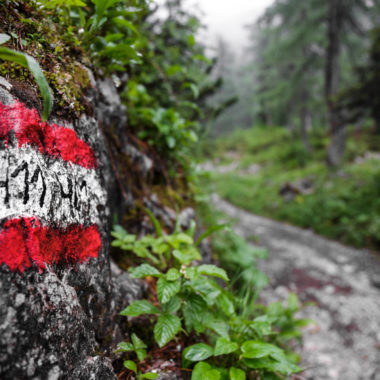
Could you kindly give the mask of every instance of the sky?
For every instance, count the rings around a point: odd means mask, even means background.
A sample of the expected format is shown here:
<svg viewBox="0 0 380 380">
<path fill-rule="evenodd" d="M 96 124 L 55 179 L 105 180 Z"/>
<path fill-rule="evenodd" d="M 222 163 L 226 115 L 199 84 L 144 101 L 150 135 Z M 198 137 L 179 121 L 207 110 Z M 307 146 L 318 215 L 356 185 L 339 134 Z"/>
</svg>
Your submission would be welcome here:
<svg viewBox="0 0 380 380">
<path fill-rule="evenodd" d="M 202 9 L 205 14 L 202 19 L 207 28 L 207 37 L 213 42 L 218 35 L 222 36 L 236 52 L 240 52 L 241 48 L 246 45 L 247 39 L 247 32 L 244 28 L 244 25 L 253 23 L 265 10 L 268 6 L 272 4 L 275 0 L 187 0 L 188 7 L 197 4 Z"/>
</svg>

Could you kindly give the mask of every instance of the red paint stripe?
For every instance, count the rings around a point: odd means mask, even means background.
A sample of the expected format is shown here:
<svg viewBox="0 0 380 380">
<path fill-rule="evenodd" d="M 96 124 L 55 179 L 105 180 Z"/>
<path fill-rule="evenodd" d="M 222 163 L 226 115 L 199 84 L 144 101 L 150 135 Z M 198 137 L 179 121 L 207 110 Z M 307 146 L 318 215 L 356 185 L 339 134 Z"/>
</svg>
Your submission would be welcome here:
<svg viewBox="0 0 380 380">
<path fill-rule="evenodd" d="M 10 132 L 14 131 L 18 141 L 19 147 L 26 145 L 31 145 L 43 153 L 55 158 L 60 158 L 65 161 L 73 163 L 89 169 L 96 168 L 98 163 L 93 150 L 82 140 L 76 135 L 75 131 L 56 124 L 49 125 L 45 122 L 42 122 L 36 110 L 29 110 L 23 103 L 16 101 L 15 103 L 5 106 L 0 101 L 0 140 L 4 140 L 8 146 L 10 136 Z"/>
<path fill-rule="evenodd" d="M 71 225 L 66 228 L 61 228 L 45 227 L 41 225 L 37 218 L 27 218 L 11 219 L 5 223 L 0 234 L 0 266 L 3 262 L 8 266 L 10 270 L 23 272 L 25 268 L 29 268 L 33 261 L 40 270 L 45 269 L 45 263 L 52 264 L 72 264 L 85 262 L 87 259 L 97 257 L 101 246 L 100 234 L 96 225 L 85 227 L 81 225 Z"/>
</svg>

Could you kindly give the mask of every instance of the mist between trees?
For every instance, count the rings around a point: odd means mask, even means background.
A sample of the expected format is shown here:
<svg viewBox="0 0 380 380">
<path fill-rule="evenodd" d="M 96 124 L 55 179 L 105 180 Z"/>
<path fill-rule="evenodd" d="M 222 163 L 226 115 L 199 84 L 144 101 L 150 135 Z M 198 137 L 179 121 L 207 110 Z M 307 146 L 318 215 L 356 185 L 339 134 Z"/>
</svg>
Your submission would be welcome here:
<svg viewBox="0 0 380 380">
<path fill-rule="evenodd" d="M 312 150 L 308 135 L 312 131 L 324 132 L 330 135 L 331 141 L 326 153 L 327 163 L 332 166 L 339 165 L 345 150 L 347 124 L 356 122 L 359 126 L 366 121 L 373 122 L 375 133 L 379 132 L 380 118 L 378 114 L 379 104 L 379 61 L 380 41 L 379 22 L 380 16 L 378 0 L 313 0 L 300 2 L 296 0 L 281 0 L 273 3 L 256 22 L 246 26 L 249 39 L 239 59 L 232 48 L 220 37 L 215 47 L 215 54 L 218 60 L 212 75 L 223 78 L 224 83 L 221 91 L 211 100 L 216 102 L 236 96 L 238 100 L 229 110 L 218 118 L 211 128 L 211 135 L 217 135 L 239 128 L 248 128 L 254 125 L 283 126 L 300 139 L 308 152 Z"/>
</svg>

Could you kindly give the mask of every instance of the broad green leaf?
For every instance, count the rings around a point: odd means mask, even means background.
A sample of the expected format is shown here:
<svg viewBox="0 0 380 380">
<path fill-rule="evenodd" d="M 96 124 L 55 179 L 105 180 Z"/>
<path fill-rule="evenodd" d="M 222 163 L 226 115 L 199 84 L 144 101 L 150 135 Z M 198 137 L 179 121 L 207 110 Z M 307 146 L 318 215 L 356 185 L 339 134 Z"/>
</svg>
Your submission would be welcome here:
<svg viewBox="0 0 380 380">
<path fill-rule="evenodd" d="M 53 96 L 47 81 L 37 61 L 32 57 L 24 53 L 21 53 L 4 47 L 0 47 L 0 59 L 10 61 L 18 64 L 24 67 L 29 69 L 34 77 L 38 85 L 42 95 L 43 101 L 43 112 L 42 121 L 46 121 L 49 116 L 53 106 Z"/>
<path fill-rule="evenodd" d="M 170 281 L 168 281 L 163 277 L 161 277 L 157 282 L 157 295 L 160 302 L 162 304 L 169 302 L 172 297 L 177 294 L 180 290 L 180 282 L 178 281 L 174 282 Z"/>
<path fill-rule="evenodd" d="M 233 367 L 231 367 L 229 372 L 230 376 L 230 380 L 246 380 L 246 374 L 243 370 Z"/>
<path fill-rule="evenodd" d="M 133 351 L 134 349 L 133 345 L 131 343 L 127 342 L 119 342 L 117 346 L 117 350 L 114 351 L 117 352 L 126 352 Z"/>
<path fill-rule="evenodd" d="M 158 374 L 153 372 L 148 372 L 150 373 L 146 373 L 142 375 L 142 378 L 147 379 L 156 379 L 158 376 Z"/>
<path fill-rule="evenodd" d="M 161 347 L 165 346 L 170 340 L 174 338 L 177 333 L 181 330 L 181 321 L 177 316 L 169 314 L 163 314 L 159 316 L 159 317 L 157 322 L 154 327 L 154 337 L 160 348 Z"/>
<path fill-rule="evenodd" d="M 0 44 L 4 44 L 5 43 L 9 40 L 10 40 L 11 37 L 6 34 L 0 33 Z"/>
<path fill-rule="evenodd" d="M 163 308 L 166 313 L 174 313 L 179 310 L 179 309 L 181 305 L 181 300 L 178 296 L 174 296 L 168 303 L 162 305 Z"/>
<path fill-rule="evenodd" d="M 146 358 L 147 354 L 145 349 L 136 349 L 135 351 L 138 359 L 140 362 L 144 360 Z"/>
<path fill-rule="evenodd" d="M 140 339 L 137 335 L 133 333 L 131 337 L 133 344 L 135 348 L 136 349 L 140 349 L 147 348 L 147 347 L 143 340 Z"/>
<path fill-rule="evenodd" d="M 259 341 L 255 341 L 251 340 L 243 343 L 241 347 L 242 352 L 244 358 L 259 358 L 271 355 L 278 356 L 285 356 L 282 350 L 276 346 L 272 345 L 273 344 L 266 343 Z"/>
<path fill-rule="evenodd" d="M 157 269 L 152 266 L 148 264 L 143 264 L 139 266 L 130 270 L 131 276 L 131 277 L 136 278 L 143 278 L 149 276 L 155 277 L 159 277 L 163 275 L 157 270 Z"/>
<path fill-rule="evenodd" d="M 229 335 L 228 331 L 229 329 L 228 324 L 224 321 L 220 319 L 216 319 L 211 316 L 211 318 L 205 318 L 203 321 L 204 325 L 208 328 L 215 332 L 219 335 L 227 339 L 229 339 Z"/>
<path fill-rule="evenodd" d="M 199 380 L 204 378 L 205 373 L 212 369 L 212 368 L 208 363 L 204 362 L 198 362 L 194 367 L 192 374 L 191 380 Z"/>
<path fill-rule="evenodd" d="M 193 244 L 193 238 L 188 235 L 184 233 L 178 233 L 174 235 L 167 236 L 166 240 L 173 248 L 178 249 L 182 243 L 185 244 L 189 245 Z"/>
<path fill-rule="evenodd" d="M 219 297 L 221 293 L 221 288 L 212 281 L 214 280 L 203 277 L 199 277 L 190 283 L 190 286 L 199 294 L 205 299 L 208 304 L 213 304 L 215 303 L 215 299 Z"/>
<path fill-rule="evenodd" d="M 194 367 L 192 374 L 191 380 L 219 380 L 221 377 L 220 372 L 216 369 L 212 369 L 212 368 L 208 363 L 204 362 L 198 362 Z"/>
<path fill-rule="evenodd" d="M 224 269 L 218 267 L 214 265 L 203 264 L 205 265 L 200 265 L 198 268 L 198 273 L 211 276 L 217 277 L 222 279 L 227 282 L 229 281 L 228 275 L 227 274 Z"/>
<path fill-rule="evenodd" d="M 136 317 L 145 314 L 156 314 L 160 313 L 160 310 L 149 302 L 150 301 L 144 300 L 138 300 L 136 301 L 135 301 L 122 311 L 120 314 L 124 316 Z"/>
<path fill-rule="evenodd" d="M 192 257 L 186 254 L 180 250 L 176 249 L 172 251 L 173 255 L 181 264 L 188 265 L 191 263 L 192 259 Z"/>
<path fill-rule="evenodd" d="M 225 338 L 221 337 L 217 339 L 214 350 L 214 356 L 224 355 L 229 354 L 236 351 L 239 347 L 237 343 L 229 341 Z"/>
<path fill-rule="evenodd" d="M 203 380 L 220 380 L 221 375 L 217 369 L 213 369 L 208 371 L 207 371 L 202 379 Z"/>
<path fill-rule="evenodd" d="M 282 316 L 284 312 L 284 310 L 283 306 L 281 302 L 274 302 L 270 304 L 267 309 L 267 314 L 269 317 L 273 317 L 277 318 Z"/>
<path fill-rule="evenodd" d="M 262 357 L 264 358 L 250 359 L 244 359 L 243 362 L 247 367 L 254 369 L 266 369 L 270 371 L 275 371 L 287 375 L 294 373 L 300 372 L 302 370 L 298 366 L 285 359 L 280 361 L 274 359 L 270 357 Z"/>
<path fill-rule="evenodd" d="M 184 355 L 185 359 L 192 361 L 200 361 L 205 360 L 210 357 L 214 354 L 214 351 L 212 347 L 204 343 L 200 343 L 187 347 L 184 351 Z"/>
<path fill-rule="evenodd" d="M 123 365 L 128 369 L 133 371 L 133 372 L 137 373 L 137 368 L 136 364 L 132 361 L 130 360 L 126 360 L 128 361 L 124 361 Z"/>
<path fill-rule="evenodd" d="M 171 281 L 175 281 L 179 278 L 181 274 L 180 273 L 177 269 L 173 268 L 170 268 L 166 274 L 165 276 L 166 280 Z"/>
<path fill-rule="evenodd" d="M 207 305 L 203 298 L 196 294 L 192 294 L 186 298 L 185 303 L 183 308 L 183 312 L 185 323 L 186 328 L 189 333 L 191 332 L 193 328 L 198 332 L 204 331 L 204 327 L 202 321 L 204 315 L 207 310 Z"/>
<path fill-rule="evenodd" d="M 217 300 L 217 303 L 225 315 L 230 316 L 234 314 L 235 312 L 235 310 L 234 305 L 232 301 L 228 296 L 227 294 L 223 293 L 221 294 L 220 294 Z"/>
<path fill-rule="evenodd" d="M 198 250 L 198 249 L 191 245 L 187 247 L 183 247 L 179 250 L 177 249 L 173 250 L 173 255 L 181 264 L 188 265 L 194 260 L 200 260 L 201 256 Z"/>
</svg>

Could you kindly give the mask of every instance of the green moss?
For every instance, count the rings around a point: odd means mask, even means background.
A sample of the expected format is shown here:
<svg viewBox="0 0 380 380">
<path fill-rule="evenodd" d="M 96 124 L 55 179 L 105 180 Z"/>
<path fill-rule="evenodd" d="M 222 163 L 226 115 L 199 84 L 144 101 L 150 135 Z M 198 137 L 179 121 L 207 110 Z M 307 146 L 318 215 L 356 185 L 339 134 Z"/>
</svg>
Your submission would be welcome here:
<svg viewBox="0 0 380 380">
<path fill-rule="evenodd" d="M 10 35 L 11 39 L 5 46 L 31 55 L 38 61 L 47 79 L 55 97 L 54 112 L 59 115 L 63 115 L 67 118 L 77 118 L 82 112 L 91 112 L 85 107 L 84 96 L 90 82 L 87 70 L 83 65 L 91 63 L 89 59 L 81 48 L 72 28 L 65 25 L 65 20 L 53 10 L 39 9 L 34 1 L 15 1 L 5 5 L 0 5 L 0 32 Z M 22 68 L 15 64 L 7 62 L 0 62 L 0 75 L 9 80 L 17 80 L 27 83 L 36 90 L 36 84 L 28 70 Z"/>
</svg>

